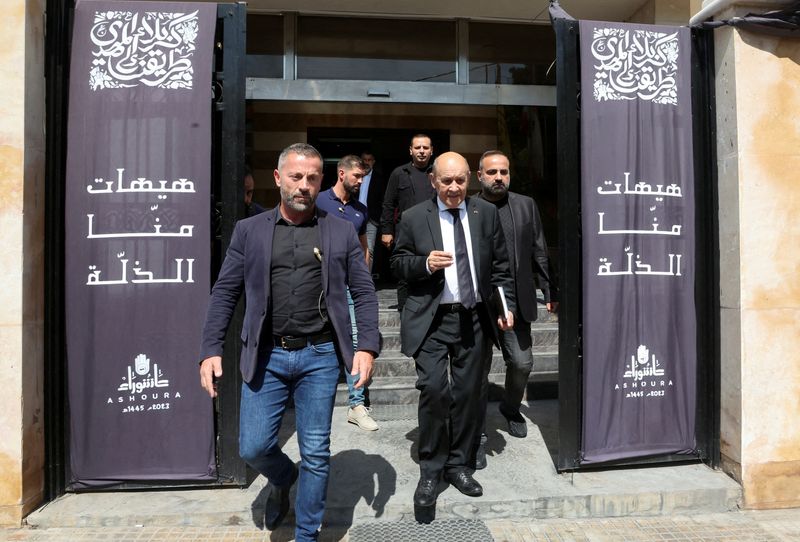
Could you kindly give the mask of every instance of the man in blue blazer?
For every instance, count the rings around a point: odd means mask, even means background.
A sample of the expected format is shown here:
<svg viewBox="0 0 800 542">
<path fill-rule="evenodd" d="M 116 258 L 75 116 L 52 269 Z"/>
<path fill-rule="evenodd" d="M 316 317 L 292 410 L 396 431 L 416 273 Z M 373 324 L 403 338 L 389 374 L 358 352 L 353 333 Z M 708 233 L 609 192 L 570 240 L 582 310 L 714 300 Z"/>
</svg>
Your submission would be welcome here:
<svg viewBox="0 0 800 542">
<path fill-rule="evenodd" d="M 360 243 L 350 222 L 317 209 L 315 201 L 321 187 L 323 160 L 317 150 L 306 144 L 293 144 L 282 151 L 274 175 L 282 199 L 278 207 L 237 223 L 216 284 L 212 291 L 202 338 L 200 371 L 201 384 L 211 397 L 217 397 L 214 381 L 222 376 L 221 353 L 229 321 L 243 290 L 246 301 L 240 367 L 243 378 L 240 418 L 240 456 L 270 481 L 264 517 L 264 526 L 273 531 L 287 514 L 289 489 L 300 476 L 295 506 L 297 541 L 317 540 L 323 517 L 329 470 L 331 424 L 340 358 L 351 373 L 361 375 L 355 387 L 362 387 L 370 380 L 379 347 L 377 298 Z M 300 471 L 279 447 L 278 435 L 283 413 L 290 396 L 294 399 L 301 459 Z M 354 349 L 346 291 L 348 286 L 353 297 L 358 325 L 357 341 Z"/>
</svg>

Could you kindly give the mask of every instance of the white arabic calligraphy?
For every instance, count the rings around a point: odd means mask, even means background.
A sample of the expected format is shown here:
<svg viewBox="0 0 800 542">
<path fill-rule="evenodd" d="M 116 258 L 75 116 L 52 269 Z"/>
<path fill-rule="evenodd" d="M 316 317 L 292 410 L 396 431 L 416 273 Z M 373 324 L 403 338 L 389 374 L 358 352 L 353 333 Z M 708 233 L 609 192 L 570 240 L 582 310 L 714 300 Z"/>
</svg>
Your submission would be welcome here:
<svg viewBox="0 0 800 542">
<path fill-rule="evenodd" d="M 124 252 L 119 256 L 121 267 L 121 279 L 115 280 L 100 280 L 102 271 L 97 269 L 97 265 L 90 265 L 86 285 L 90 286 L 103 285 L 101 286 L 126 284 L 130 283 L 137 284 L 194 283 L 193 276 L 193 263 L 195 259 L 185 259 L 187 265 L 186 278 L 183 277 L 183 258 L 175 258 L 176 266 L 176 274 L 175 278 L 165 278 L 155 279 L 153 272 L 147 271 L 143 271 L 139 261 L 135 261 L 132 270 L 136 278 L 127 280 L 127 264 L 129 260 L 124 258 Z"/>
<path fill-rule="evenodd" d="M 678 33 L 664 33 L 641 30 L 628 30 L 620 28 L 595 28 L 591 45 L 591 54 L 599 63 L 595 65 L 593 92 L 595 101 L 641 99 L 660 104 L 677 105 L 677 62 L 679 55 Z"/>
<path fill-rule="evenodd" d="M 669 271 L 652 271 L 652 266 L 643 262 L 637 253 L 636 257 L 634 270 L 634 253 L 627 247 L 625 251 L 627 262 L 627 269 L 622 271 L 612 271 L 612 263 L 605 257 L 598 258 L 600 263 L 598 269 L 597 276 L 641 275 L 670 276 L 681 277 L 681 254 L 668 254 L 669 262 Z"/>
<path fill-rule="evenodd" d="M 126 11 L 96 11 L 90 35 L 91 41 L 98 48 L 91 52 L 94 58 L 89 75 L 89 83 L 92 90 L 134 87 L 140 85 L 168 89 L 191 89 L 193 84 L 193 67 L 192 62 L 198 30 L 198 12 L 186 13 L 148 12 L 143 14 Z"/>
<path fill-rule="evenodd" d="M 657 223 L 657 219 L 653 218 L 655 223 L 651 225 L 651 230 L 622 229 L 610 230 L 604 228 L 604 212 L 598 212 L 599 224 L 598 234 L 602 235 L 615 234 L 626 234 L 649 235 L 665 235 L 680 236 L 682 226 L 678 224 L 673 225 L 670 231 L 663 230 L 659 230 L 659 224 Z"/>
<path fill-rule="evenodd" d="M 149 375 L 149 364 L 150 360 L 143 354 L 139 354 L 135 361 L 136 371 L 129 365 L 127 368 L 127 378 L 123 377 L 123 383 L 119 385 L 117 391 L 125 391 L 140 394 L 144 389 L 169 387 L 169 379 L 162 379 L 164 373 L 158 368 L 158 364 L 153 364 L 152 376 Z M 148 369 L 142 372 L 142 369 L 146 365 Z"/>
<path fill-rule="evenodd" d="M 658 368 L 661 364 L 656 358 L 654 354 L 650 356 L 648 348 L 644 345 L 640 345 L 637 350 L 637 356 L 632 356 L 629 368 L 623 375 L 624 378 L 632 378 L 636 381 L 640 381 L 647 376 L 664 376 L 664 370 Z"/>
</svg>

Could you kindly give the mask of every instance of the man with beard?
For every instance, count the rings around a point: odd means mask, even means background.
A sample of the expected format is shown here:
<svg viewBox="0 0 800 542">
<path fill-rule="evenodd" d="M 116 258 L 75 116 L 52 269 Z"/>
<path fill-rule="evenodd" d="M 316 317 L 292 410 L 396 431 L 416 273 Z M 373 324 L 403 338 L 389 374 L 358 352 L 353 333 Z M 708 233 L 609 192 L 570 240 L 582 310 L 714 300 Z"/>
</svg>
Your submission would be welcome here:
<svg viewBox="0 0 800 542">
<path fill-rule="evenodd" d="M 361 375 L 355 387 L 364 386 L 371 377 L 374 359 L 379 353 L 378 312 L 377 298 L 365 261 L 363 249 L 350 223 L 317 208 L 315 202 L 321 186 L 323 159 L 311 145 L 297 143 L 282 151 L 274 177 L 282 198 L 278 207 L 237 223 L 218 278 L 212 291 L 202 337 L 200 375 L 202 387 L 214 398 L 217 394 L 215 380 L 223 377 L 221 353 L 229 322 L 242 292 L 246 297 L 240 364 L 242 376 L 239 447 L 241 458 L 270 481 L 263 525 L 273 531 L 288 513 L 290 488 L 299 477 L 295 503 L 296 541 L 317 540 L 323 517 L 329 472 L 331 421 L 341 359 L 352 374 Z M 291 396 L 294 402 L 301 461 L 299 470 L 281 449 L 278 436 L 283 414 Z M 346 293 L 348 286 L 354 300 L 358 327 L 357 346 L 353 346 Z"/>
<path fill-rule="evenodd" d="M 497 208 L 506 244 L 513 281 L 517 310 L 513 329 L 502 331 L 500 345 L 506 366 L 505 395 L 498 408 L 508 423 L 510 435 L 521 439 L 527 435 L 527 425 L 519 410 L 533 364 L 531 332 L 531 323 L 537 319 L 537 305 L 534 275 L 538 278 L 539 286 L 543 292 L 547 310 L 555 313 L 558 303 L 554 301 L 557 291 L 550 274 L 546 243 L 539 212 L 533 198 L 508 191 L 510 180 L 510 160 L 500 151 L 492 150 L 484 153 L 480 160 L 478 174 L 482 189 L 480 197 L 494 204 Z M 486 466 L 485 444 L 486 440 L 485 417 L 488 395 L 488 374 L 491 364 L 491 350 L 484 362 L 484 372 L 481 391 L 482 409 L 481 413 L 482 429 L 481 440 L 476 453 L 476 468 L 480 469 Z"/>
<path fill-rule="evenodd" d="M 333 187 L 321 193 L 317 201 L 317 206 L 330 214 L 344 218 L 352 223 L 357 233 L 364 252 L 365 260 L 369 266 L 369 254 L 366 233 L 368 217 L 367 207 L 359 201 L 359 193 L 366 167 L 361 158 L 354 155 L 348 155 L 340 159 L 337 165 L 337 182 Z M 365 403 L 366 386 L 356 388 L 355 383 L 360 379 L 358 374 L 353 375 L 346 371 L 346 380 L 348 387 L 348 399 L 349 407 L 347 416 L 348 421 L 367 431 L 374 431 L 378 429 L 378 425 L 371 416 L 370 410 Z M 353 301 L 348 292 L 348 300 L 350 307 L 354 338 L 357 332 L 357 323 L 353 310 Z"/>
<path fill-rule="evenodd" d="M 412 137 L 409 152 L 412 158 L 410 163 L 395 168 L 389 178 L 383 201 L 383 209 L 381 217 L 381 242 L 389 250 L 394 241 L 395 225 L 395 216 L 399 225 L 403 212 L 415 205 L 428 200 L 434 196 L 434 191 L 428 176 L 431 170 L 429 166 L 433 150 L 430 137 L 424 134 L 417 134 Z M 407 294 L 407 288 L 404 280 L 399 278 L 397 287 L 398 311 L 402 311 Z"/>
<path fill-rule="evenodd" d="M 245 166 L 244 189 L 245 212 L 247 217 L 250 217 L 263 212 L 267 210 L 266 209 L 253 200 L 255 185 L 253 174 L 249 167 Z"/>
</svg>

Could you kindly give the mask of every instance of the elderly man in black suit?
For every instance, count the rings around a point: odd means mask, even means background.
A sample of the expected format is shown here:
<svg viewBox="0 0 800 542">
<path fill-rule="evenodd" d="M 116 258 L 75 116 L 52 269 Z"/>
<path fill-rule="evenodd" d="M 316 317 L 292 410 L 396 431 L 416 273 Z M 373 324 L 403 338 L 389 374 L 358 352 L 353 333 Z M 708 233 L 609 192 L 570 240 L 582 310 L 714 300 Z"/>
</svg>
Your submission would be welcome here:
<svg viewBox="0 0 800 542">
<path fill-rule="evenodd" d="M 499 407 L 501 414 L 507 419 L 510 435 L 520 438 L 527 436 L 527 425 L 519 410 L 533 365 L 531 330 L 531 323 L 537 319 L 537 303 L 534 277 L 537 277 L 548 311 L 555 312 L 558 304 L 555 300 L 557 290 L 551 277 L 546 243 L 539 211 L 532 198 L 509 191 L 510 179 L 510 162 L 505 154 L 497 150 L 491 150 L 483 153 L 479 164 L 478 175 L 482 188 L 480 197 L 494 204 L 497 208 L 508 251 L 517 309 L 514 329 L 501 332 L 500 347 L 506 364 L 505 395 Z M 481 441 L 476 454 L 476 469 L 486 467 L 485 442 L 485 412 L 488 395 L 488 372 L 491 365 L 491 351 L 485 360 L 482 388 L 483 422 Z"/>
<path fill-rule="evenodd" d="M 466 161 L 459 153 L 447 152 L 435 161 L 431 176 L 436 196 L 413 207 L 404 213 L 399 225 L 396 246 L 391 260 L 393 271 L 408 283 L 408 295 L 401 317 L 402 353 L 415 358 L 420 394 L 418 411 L 420 480 L 414 495 L 415 512 L 419 521 L 431 521 L 435 513 L 436 487 L 441 476 L 463 493 L 470 496 L 482 496 L 482 486 L 472 477 L 469 467 L 472 462 L 479 433 L 480 392 L 483 359 L 498 329 L 507 330 L 514 328 L 514 299 L 505 244 L 496 207 L 477 198 L 465 199 L 470 174 Z M 490 302 L 494 288 L 501 286 L 508 292 L 509 313 L 499 315 Z"/>
<path fill-rule="evenodd" d="M 240 368 L 243 378 L 241 398 L 239 450 L 243 459 L 270 481 L 264 517 L 264 526 L 273 531 L 287 514 L 290 487 L 299 478 L 296 502 L 296 541 L 316 540 L 323 518 L 329 470 L 331 421 L 341 358 L 352 375 L 361 375 L 355 387 L 365 386 L 372 375 L 374 358 L 379 354 L 378 312 L 377 298 L 361 246 L 351 222 L 317 209 L 315 202 L 321 186 L 323 161 L 318 151 L 309 145 L 297 143 L 282 151 L 274 177 L 282 198 L 278 207 L 237 223 L 218 278 L 212 291 L 202 336 L 200 373 L 201 384 L 213 398 L 217 394 L 214 381 L 222 376 L 221 355 L 227 329 L 235 307 L 243 291 L 246 297 Z M 294 400 L 301 461 L 299 470 L 281 449 L 278 436 L 283 414 L 291 396 Z M 358 329 L 355 348 L 346 293 L 348 286 L 354 302 Z"/>
</svg>

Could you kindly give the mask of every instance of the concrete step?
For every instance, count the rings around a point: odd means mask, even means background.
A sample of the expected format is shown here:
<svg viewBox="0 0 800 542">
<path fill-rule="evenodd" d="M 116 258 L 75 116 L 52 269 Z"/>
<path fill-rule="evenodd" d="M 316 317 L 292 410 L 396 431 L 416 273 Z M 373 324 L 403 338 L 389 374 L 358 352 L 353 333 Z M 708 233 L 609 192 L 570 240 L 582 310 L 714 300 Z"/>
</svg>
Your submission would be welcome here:
<svg viewBox="0 0 800 542">
<path fill-rule="evenodd" d="M 381 328 L 386 327 L 400 327 L 400 312 L 394 308 L 390 308 L 383 306 L 379 306 L 379 325 Z M 535 326 L 541 324 L 550 323 L 554 324 L 558 322 L 558 318 L 557 314 L 549 313 L 545 307 L 541 303 L 538 307 L 537 320 L 531 325 Z"/>
<path fill-rule="evenodd" d="M 547 324 L 537 324 L 532 326 L 531 333 L 534 347 L 551 347 L 557 350 L 558 342 L 558 324 L 549 323 Z M 390 327 L 381 327 L 380 330 L 383 337 L 383 347 L 382 352 L 391 352 L 400 351 L 401 347 L 400 332 L 400 328 Z"/>
<path fill-rule="evenodd" d="M 396 307 L 397 304 L 396 289 L 381 289 L 376 291 L 379 304 L 381 326 L 383 326 L 385 319 L 388 326 L 399 325 L 399 312 Z M 541 323 L 546 322 L 557 322 L 557 315 L 548 312 L 544 303 L 544 299 L 541 290 L 537 290 L 537 298 L 538 302 L 537 313 L 537 322 Z M 397 322 L 395 325 L 393 317 L 397 318 Z"/>
<path fill-rule="evenodd" d="M 466 497 L 445 483 L 440 484 L 434 526 L 442 519 L 521 520 L 560 518 L 605 518 L 689 515 L 737 510 L 742 500 L 741 487 L 725 474 L 697 464 L 581 471 L 558 474 L 553 465 L 558 443 L 558 401 L 546 400 L 523 404 L 522 412 L 528 421 L 528 438 L 520 439 L 511 437 L 495 403 L 487 408 L 487 469 L 475 472 L 475 477 L 484 487 L 484 496 L 476 498 Z M 376 406 L 372 411 L 381 428 L 375 432 L 364 432 L 346 421 L 346 408 L 340 407 L 334 410 L 331 438 L 331 466 L 322 539 L 328 541 L 337 530 L 368 524 L 386 528 L 387 535 L 373 540 L 400 540 L 389 535 L 393 522 L 413 522 L 413 494 L 419 477 L 416 405 Z M 246 488 L 151 491 L 104 491 L 64 495 L 29 515 L 26 521 L 31 528 L 110 527 L 124 526 L 163 527 L 183 526 L 214 527 L 258 524 L 266 497 L 266 480 L 260 476 Z M 295 463 L 299 458 L 294 412 L 287 410 L 280 436 L 283 449 Z M 263 539 L 288 540 L 293 536 L 294 519 L 291 511 L 283 528 Z M 296 486 L 290 493 L 294 501 Z"/>
<path fill-rule="evenodd" d="M 396 376 L 415 376 L 414 360 L 403 355 L 399 352 L 385 352 L 379 358 L 375 360 L 374 379 Z M 534 373 L 558 373 L 558 355 L 556 347 L 534 347 Z M 490 373 L 505 373 L 505 363 L 499 350 L 494 349 Z"/>
<path fill-rule="evenodd" d="M 369 405 L 417 405 L 419 398 L 419 391 L 415 388 L 417 379 L 416 374 L 409 374 L 401 376 L 389 376 L 374 378 L 368 389 Z M 489 378 L 490 386 L 489 397 L 493 400 L 500 400 L 505 379 L 505 371 L 490 373 Z M 557 386 L 558 378 L 558 372 L 556 370 L 531 373 L 529 380 L 529 385 L 547 384 Z M 337 386 L 336 406 L 348 406 L 348 389 L 346 383 L 342 382 Z"/>
</svg>

